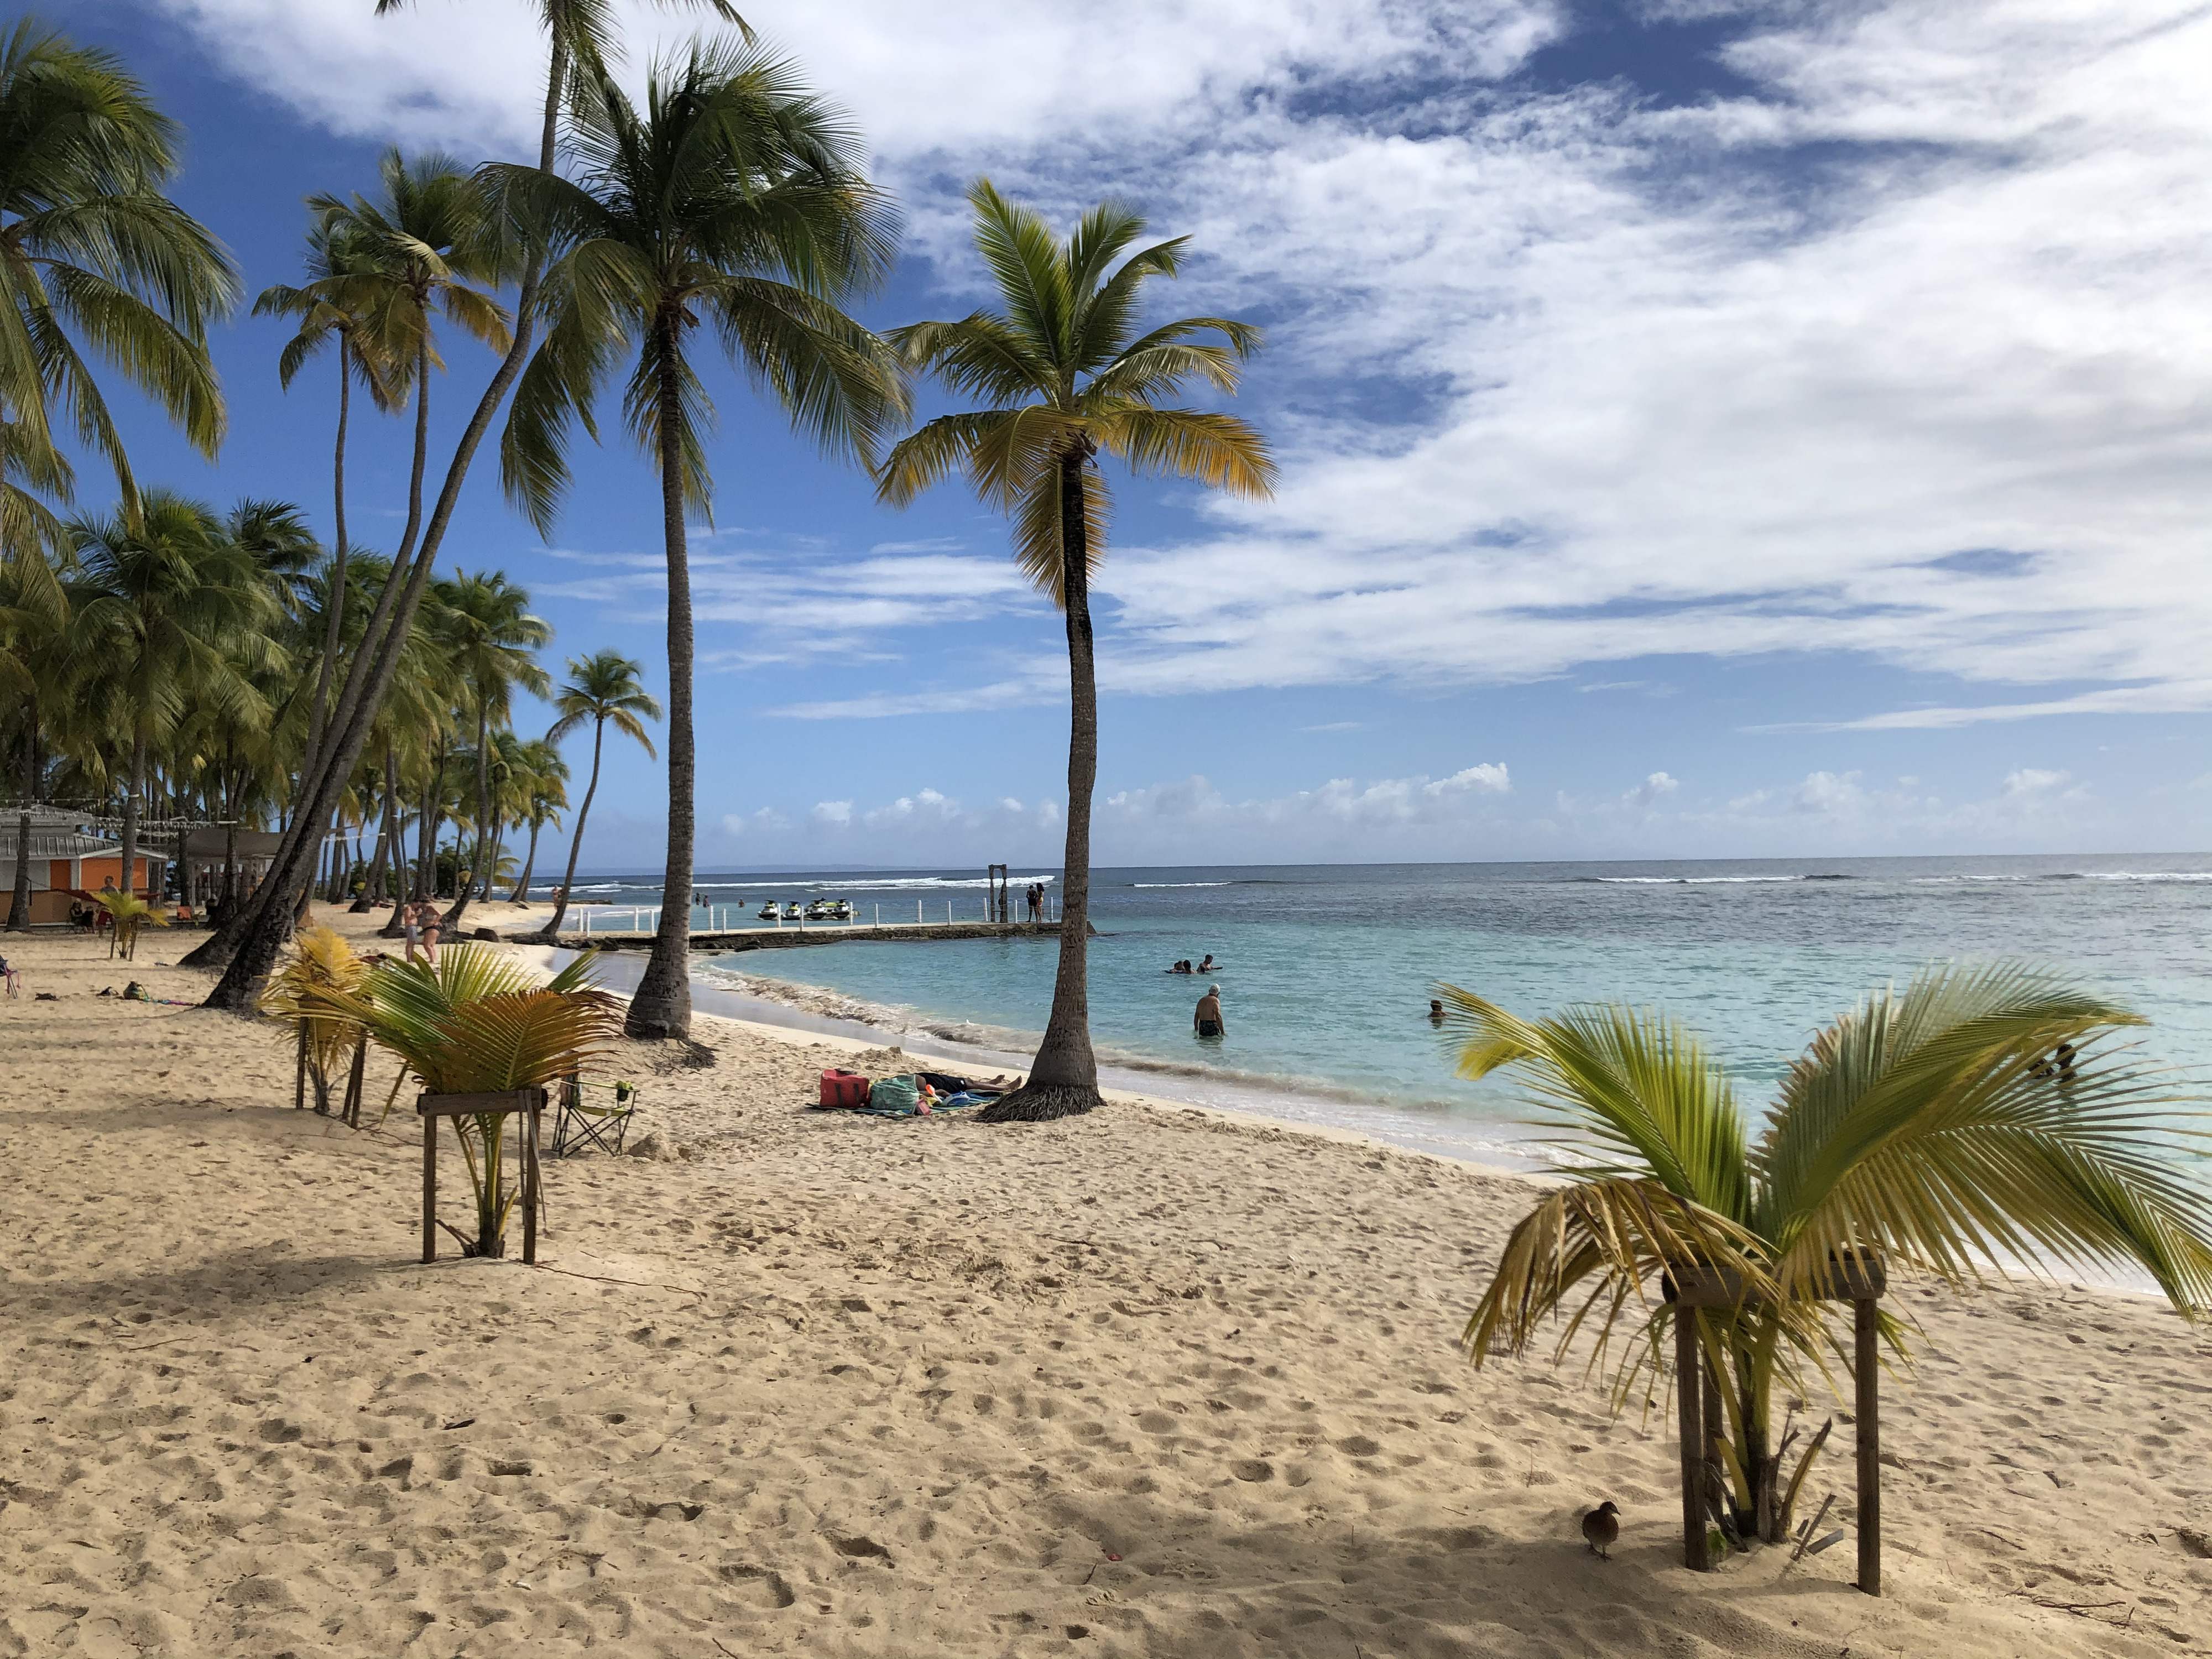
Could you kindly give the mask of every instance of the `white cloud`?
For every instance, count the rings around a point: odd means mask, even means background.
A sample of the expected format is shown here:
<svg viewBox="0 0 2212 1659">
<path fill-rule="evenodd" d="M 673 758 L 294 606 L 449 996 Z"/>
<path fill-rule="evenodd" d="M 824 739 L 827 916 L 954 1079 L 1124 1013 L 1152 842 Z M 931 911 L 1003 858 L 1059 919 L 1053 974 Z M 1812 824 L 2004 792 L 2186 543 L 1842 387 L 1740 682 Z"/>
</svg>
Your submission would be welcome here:
<svg viewBox="0 0 2212 1659">
<path fill-rule="evenodd" d="M 1634 807 L 1649 808 L 1662 799 L 1679 792 L 1680 782 L 1662 769 L 1650 774 L 1643 783 L 1626 792 L 1623 798 L 1624 804 Z"/>
<path fill-rule="evenodd" d="M 2200 301 L 2212 238 L 2212 15 L 2191 0 L 1913 0 L 1750 9 L 1727 58 L 1753 94 L 1666 108 L 1607 85 L 1541 94 L 1496 80 L 1571 25 L 1571 9 L 1540 0 L 1137 0 L 1110 9 L 852 0 L 835 9 L 750 8 L 858 116 L 910 204 L 915 242 L 962 281 L 956 186 L 985 167 L 1057 212 L 1114 188 L 1199 251 L 1176 302 L 1273 319 L 1245 405 L 1278 439 L 1285 488 L 1272 506 L 1214 507 L 1194 546 L 1121 547 L 1102 584 L 1115 611 L 1101 673 L 1109 687 L 1137 693 L 1382 679 L 1435 684 L 1526 679 L 1652 654 L 1856 653 L 2039 694 L 1962 695 L 1937 708 L 1834 711 L 1836 722 L 1878 728 L 2212 707 L 2212 590 L 2197 578 L 2212 550 L 2212 338 Z M 345 132 L 527 151 L 543 60 L 525 8 L 477 0 L 377 20 L 360 0 L 154 0 L 243 77 Z M 841 567 L 834 609 L 853 631 L 958 621 L 1039 604 L 1003 562 L 946 549 Z M 1061 696 L 1065 678 L 1014 664 L 974 688 L 887 690 L 787 712 L 823 716 L 943 712 Z M 768 603 L 753 566 L 702 578 L 702 617 L 743 622 Z M 626 5 L 639 57 L 693 21 Z M 788 573 L 784 593 L 829 599 L 818 580 Z"/>
</svg>

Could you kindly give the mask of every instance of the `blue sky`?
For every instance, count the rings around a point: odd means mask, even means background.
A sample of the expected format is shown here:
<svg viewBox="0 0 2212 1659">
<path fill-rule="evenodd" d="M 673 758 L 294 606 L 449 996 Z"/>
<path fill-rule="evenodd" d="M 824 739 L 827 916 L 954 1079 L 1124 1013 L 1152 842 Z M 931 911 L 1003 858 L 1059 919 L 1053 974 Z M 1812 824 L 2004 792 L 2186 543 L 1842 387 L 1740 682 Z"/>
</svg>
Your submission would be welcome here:
<svg viewBox="0 0 2212 1659">
<path fill-rule="evenodd" d="M 858 118 L 907 214 L 908 254 L 871 321 L 962 313 L 981 298 L 958 198 L 978 172 L 1060 217 L 1115 193 L 1196 251 L 1158 306 L 1244 316 L 1271 331 L 1239 405 L 1278 445 L 1284 488 L 1260 507 L 1206 501 L 1188 487 L 1125 479 L 1101 605 L 1103 706 L 1097 854 L 1103 863 L 2182 849 L 2207 842 L 2212 344 L 2201 291 L 2212 247 L 2212 21 L 2194 3 L 1730 3 L 1729 0 L 1130 0 L 1112 9 L 965 0 L 751 0 L 746 15 Z M 1057 618 L 1011 572 L 1003 526 L 952 487 L 898 514 L 876 507 L 863 477 L 811 455 L 727 374 L 718 375 L 717 523 L 698 537 L 702 866 L 1054 861 L 1064 801 L 1065 665 Z M 367 0 L 76 0 L 47 16 L 123 53 L 191 135 L 179 196 L 231 244 L 252 290 L 296 278 L 305 193 L 368 187 L 380 145 L 442 146 L 466 161 L 529 155 L 544 48 L 520 0 L 431 0 L 380 21 Z M 659 668 L 657 494 L 635 453 L 585 452 L 574 501 L 549 547 L 503 505 L 489 467 L 474 477 L 447 562 L 503 568 L 532 589 L 563 654 L 614 645 Z M 218 332 L 232 435 L 211 467 L 138 412 L 131 425 L 141 474 L 216 499 L 283 495 L 327 518 L 331 370 L 276 388 L 277 325 L 242 317 Z M 614 748 L 585 862 L 635 866 L 658 855 L 663 786 L 643 754 Z M 404 432 L 369 422 L 350 462 L 353 534 L 389 548 L 404 506 Z M 459 344 L 434 393 L 447 439 L 491 365 Z M 679 13 L 632 8 L 632 70 L 695 26 Z"/>
</svg>

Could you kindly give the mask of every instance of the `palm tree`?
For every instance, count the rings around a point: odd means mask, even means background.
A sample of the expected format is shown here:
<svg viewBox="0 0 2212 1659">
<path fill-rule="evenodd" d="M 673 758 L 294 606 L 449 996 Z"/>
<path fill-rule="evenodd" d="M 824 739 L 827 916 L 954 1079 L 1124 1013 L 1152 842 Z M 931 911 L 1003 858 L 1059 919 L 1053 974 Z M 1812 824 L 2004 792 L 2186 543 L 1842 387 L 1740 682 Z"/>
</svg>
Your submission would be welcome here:
<svg viewBox="0 0 2212 1659">
<path fill-rule="evenodd" d="M 247 678 L 250 669 L 275 664 L 283 653 L 270 634 L 277 611 L 258 557 L 228 536 L 207 507 L 164 490 L 148 490 L 131 510 L 99 520 L 79 519 L 70 524 L 86 592 L 76 608 L 75 650 L 107 681 L 122 709 L 130 753 L 122 808 L 122 891 L 132 891 L 138 819 L 150 746 L 174 726 L 189 702 L 244 724 L 265 717 L 267 707 Z"/>
<path fill-rule="evenodd" d="M 1820 1032 L 1784 1077 L 1769 1120 L 1753 1134 L 1729 1085 L 1692 1033 L 1654 1011 L 1600 1005 L 1527 1022 L 1466 991 L 1441 985 L 1464 1077 L 1513 1068 L 1581 1154 L 1514 1230 L 1464 1334 L 1473 1360 L 1527 1347 L 1548 1315 L 1572 1305 L 1559 1346 L 1594 1330 L 1601 1361 L 1620 1326 L 1642 1321 L 1616 1370 L 1616 1402 L 1657 1378 L 1675 1310 L 1652 1289 L 1662 1274 L 1746 1284 L 1740 1305 L 1698 1312 L 1707 1395 L 1724 1406 L 1726 1433 L 1715 1435 L 1729 1492 L 1718 1519 L 1739 1539 L 1783 1540 L 1803 1466 L 1785 1483 L 1771 1439 L 1776 1383 L 1797 1384 L 1840 1348 L 1819 1299 L 1839 1259 L 1854 1253 L 1971 1291 L 2027 1262 L 2143 1267 L 2184 1313 L 2212 1305 L 2212 1251 L 2204 1190 L 2181 1172 L 2182 1144 L 2201 1139 L 2202 1103 L 2110 1040 L 2143 1018 L 2045 970 L 2002 964 L 1926 969 L 1905 990 L 1876 993 Z M 1911 1329 L 1885 1318 L 1888 1340 L 1903 1353 Z"/>
<path fill-rule="evenodd" d="M 505 725 L 510 718 L 513 694 L 518 688 L 543 697 L 550 692 L 550 680 L 530 654 L 553 637 L 550 626 L 528 611 L 529 594 L 497 571 L 471 574 L 463 572 L 442 592 L 442 627 L 447 661 L 459 678 L 475 717 L 476 820 L 475 882 L 460 884 L 456 903 L 444 919 L 448 929 L 457 927 L 477 884 L 489 897 L 491 866 L 488 853 L 494 820 L 487 764 L 493 725 Z"/>
<path fill-rule="evenodd" d="M 894 447 L 879 475 L 879 498 L 900 507 L 957 470 L 983 501 L 1013 520 L 1015 560 L 1064 611 L 1071 672 L 1071 733 L 1060 950 L 1051 1013 L 1027 1085 L 983 1112 L 986 1121 L 1039 1121 L 1089 1110 L 1100 1101 L 1087 1019 L 1087 917 L 1091 810 L 1097 769 L 1097 698 L 1089 582 L 1105 554 L 1109 495 L 1093 460 L 1102 449 L 1140 471 L 1189 478 L 1253 499 L 1271 494 L 1275 471 L 1264 440 L 1249 424 L 1224 413 L 1160 406 L 1196 380 L 1224 394 L 1237 390 L 1240 364 L 1261 343 L 1258 329 L 1225 318 L 1191 317 L 1137 333 L 1141 286 L 1147 277 L 1177 275 L 1187 237 L 1157 244 L 1121 258 L 1146 228 L 1133 211 L 1110 202 L 1093 208 L 1063 244 L 1038 214 L 1004 199 L 986 179 L 970 188 L 977 247 L 1000 289 L 1002 309 L 895 330 L 889 337 L 908 364 L 987 406 L 933 419 Z"/>
<path fill-rule="evenodd" d="M 557 828 L 568 802 L 566 788 L 571 772 L 549 738 L 529 740 L 520 747 L 522 797 L 521 817 L 530 828 L 530 841 L 520 878 L 510 895 L 510 903 L 526 903 L 541 830 L 550 823 Z"/>
<path fill-rule="evenodd" d="M 351 279 L 379 276 L 379 251 L 353 217 L 325 210 L 309 228 L 307 264 L 310 281 L 303 287 L 275 285 L 264 289 L 253 303 L 254 315 L 292 315 L 300 319 L 297 331 L 279 357 L 280 383 L 287 391 L 304 362 L 327 343 L 336 342 L 339 385 L 333 469 L 334 544 L 331 590 L 337 600 L 329 611 L 316 681 L 304 770 L 310 770 L 327 720 L 329 694 L 343 617 L 349 549 L 345 504 L 345 469 L 352 384 L 359 377 L 378 411 L 390 414 L 403 404 L 412 366 L 380 335 L 380 325 L 388 320 L 388 307 L 376 306 L 374 287 Z"/>
<path fill-rule="evenodd" d="M 551 917 L 536 938 L 549 944 L 556 939 L 568 908 L 586 820 L 600 776 L 605 728 L 610 724 L 638 743 L 653 759 L 658 757 L 642 722 L 661 719 L 661 706 L 641 687 L 641 665 L 609 648 L 585 659 L 570 659 L 568 680 L 554 701 L 557 719 L 545 738 L 547 744 L 557 744 L 589 721 L 593 732 L 592 769 L 585 796 L 577 811 L 566 869 Z"/>
<path fill-rule="evenodd" d="M 483 170 L 506 210 L 554 255 L 539 295 L 547 335 L 519 384 L 501 449 L 508 493 L 548 532 L 568 483 L 566 446 L 572 422 L 596 436 L 595 394 L 633 341 L 637 350 L 623 395 L 626 426 L 659 466 L 668 583 L 670 809 L 662 916 L 651 957 L 631 1003 L 627 1028 L 634 1036 L 685 1036 L 690 1028 L 688 943 L 694 835 L 693 637 L 685 520 L 712 507 L 703 428 L 713 410 L 693 363 L 690 330 L 711 321 L 725 352 L 782 404 L 796 427 L 823 447 L 872 460 L 880 432 L 903 407 L 902 390 L 874 337 L 839 308 L 883 280 L 894 254 L 893 216 L 887 199 L 860 175 L 858 135 L 804 87 L 792 66 L 748 49 L 695 44 L 686 58 L 653 70 L 642 111 L 604 76 L 580 91 L 570 137 L 580 170 L 574 180 L 509 166 Z"/>
<path fill-rule="evenodd" d="M 177 170 L 179 130 L 111 53 L 75 45 L 29 17 L 18 20 L 0 46 L 0 422 L 5 422 L 9 463 L 29 486 L 66 501 L 74 476 L 55 439 L 58 423 L 111 465 L 127 510 L 137 496 L 122 441 L 77 340 L 106 360 L 161 408 L 198 449 L 212 457 L 224 432 L 223 399 L 206 349 L 205 325 L 235 303 L 238 283 L 230 259 L 213 234 L 161 193 Z"/>
</svg>

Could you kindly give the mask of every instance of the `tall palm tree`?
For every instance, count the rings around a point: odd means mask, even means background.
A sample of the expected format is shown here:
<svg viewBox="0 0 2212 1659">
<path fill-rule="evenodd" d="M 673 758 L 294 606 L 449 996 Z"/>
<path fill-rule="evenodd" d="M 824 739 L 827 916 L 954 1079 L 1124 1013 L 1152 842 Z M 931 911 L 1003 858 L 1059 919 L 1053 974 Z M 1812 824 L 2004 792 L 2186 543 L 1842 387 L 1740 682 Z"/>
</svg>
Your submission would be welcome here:
<svg viewBox="0 0 2212 1659">
<path fill-rule="evenodd" d="M 443 632 L 449 663 L 458 677 L 476 720 L 476 844 L 473 881 L 460 884 L 455 904 L 444 919 L 448 928 L 457 927 L 476 889 L 489 897 L 491 865 L 487 854 L 495 823 L 488 768 L 492 727 L 510 720 L 514 693 L 519 689 L 540 696 L 550 694 L 551 681 L 531 654 L 552 638 L 552 627 L 529 611 L 529 593 L 495 571 L 473 574 L 460 572 L 443 596 Z"/>
<path fill-rule="evenodd" d="M 591 777 L 575 818 L 566 869 L 551 916 L 536 939 L 549 943 L 556 938 L 568 904 L 587 817 L 600 776 L 605 730 L 609 724 L 639 744 L 650 757 L 658 758 L 643 722 L 661 719 L 661 706 L 644 690 L 641 681 L 641 664 L 605 648 L 588 658 L 569 659 L 568 678 L 554 700 L 557 720 L 545 736 L 547 744 L 557 744 L 589 721 L 593 732 Z"/>
<path fill-rule="evenodd" d="M 42 548 L 16 548 L 10 557 L 0 558 L 0 755 L 6 755 L 10 739 L 19 752 L 20 809 L 16 816 L 13 895 L 5 931 L 27 932 L 29 927 L 32 808 L 38 804 L 46 757 L 41 732 L 41 706 L 64 695 L 63 680 L 74 585 L 58 580 Z"/>
<path fill-rule="evenodd" d="M 140 387 L 204 453 L 213 456 L 224 432 L 223 399 L 206 350 L 205 325 L 236 302 L 238 283 L 230 258 L 214 235 L 161 192 L 178 168 L 179 130 L 111 53 L 73 45 L 59 33 L 26 16 L 0 42 L 0 422 L 5 422 L 9 461 L 28 486 L 66 501 L 74 477 L 55 437 L 59 424 L 112 468 L 126 508 L 136 507 L 136 487 L 123 443 L 78 341 Z"/>
<path fill-rule="evenodd" d="M 1064 243 L 1036 212 L 1006 201 L 985 179 L 969 191 L 978 248 L 1000 290 L 1000 309 L 897 329 L 888 337 L 908 365 L 984 407 L 936 418 L 896 444 L 879 473 L 879 498 L 899 507 L 957 471 L 981 500 L 1012 519 L 1016 562 L 1063 610 L 1071 672 L 1071 732 L 1060 947 L 1052 1011 L 1027 1084 L 981 1114 L 988 1121 L 1039 1121 L 1089 1110 L 1100 1101 L 1087 1019 L 1087 912 L 1091 800 L 1097 772 L 1097 715 L 1090 580 L 1105 555 L 1109 497 L 1094 459 L 1103 450 L 1139 471 L 1191 479 L 1249 498 L 1270 495 L 1276 472 L 1264 439 L 1249 423 L 1221 412 L 1161 406 L 1196 380 L 1226 395 L 1237 389 L 1240 363 L 1261 345 L 1260 330 L 1229 319 L 1194 316 L 1138 332 L 1143 282 L 1177 275 L 1187 237 L 1128 252 L 1146 228 L 1144 220 L 1116 203 L 1093 207 Z"/>
<path fill-rule="evenodd" d="M 346 518 L 345 471 L 352 386 L 359 378 L 378 411 L 391 414 L 403 404 L 413 364 L 382 335 L 392 309 L 372 284 L 356 284 L 351 279 L 380 276 L 380 255 L 390 264 L 391 250 L 371 242 L 354 217 L 326 210 L 317 216 L 307 234 L 307 283 L 303 286 L 272 285 L 256 297 L 253 314 L 296 316 L 299 328 L 279 356 L 280 385 L 288 391 L 301 367 L 325 345 L 335 343 L 339 380 L 333 465 L 334 565 L 330 588 L 337 601 L 328 611 L 310 719 L 305 769 L 310 769 L 327 720 L 329 696 L 343 622 L 350 546 Z"/>
<path fill-rule="evenodd" d="M 2181 1172 L 2204 1129 L 2203 1102 L 2111 1040 L 2143 1018 L 2045 970 L 2004 964 L 1930 967 L 1902 992 L 1878 992 L 1820 1032 L 1784 1077 L 1770 1118 L 1755 1132 L 1696 1036 L 1654 1011 L 1606 1005 L 1527 1022 L 1457 987 L 1438 987 L 1468 1078 L 1510 1067 L 1581 1153 L 1514 1230 L 1464 1334 L 1473 1360 L 1527 1347 L 1549 1315 L 1570 1308 L 1559 1346 L 1595 1330 L 1601 1356 L 1623 1324 L 1636 1327 L 1616 1372 L 1617 1401 L 1657 1377 L 1676 1311 L 1656 1282 L 1663 1275 L 1741 1280 L 1752 1290 L 1739 1306 L 1698 1311 L 1708 1394 L 1723 1404 L 1727 1431 L 1716 1437 L 1729 1494 L 1717 1518 L 1738 1537 L 1785 1538 L 1796 1480 L 1784 1480 L 1771 1439 L 1776 1383 L 1799 1384 L 1838 1349 L 1819 1298 L 1839 1255 L 1854 1252 L 1968 1291 L 2039 1260 L 2071 1267 L 2122 1263 L 2145 1268 L 2184 1312 L 2212 1308 L 2212 1244 L 2204 1188 Z M 1891 1344 L 1902 1352 L 1910 1328 L 1886 1320 Z"/>
<path fill-rule="evenodd" d="M 549 738 L 537 738 L 521 744 L 522 785 L 521 817 L 530 829 L 530 839 L 521 875 L 508 900 L 512 903 L 526 903 L 540 834 L 549 823 L 557 828 L 568 803 L 566 788 L 570 775 L 569 768 Z"/>
<path fill-rule="evenodd" d="M 122 800 L 122 890 L 131 892 L 149 749 L 175 726 L 189 702 L 244 723 L 266 717 L 266 705 L 248 678 L 249 671 L 278 660 L 282 650 L 271 636 L 277 610 L 258 557 L 228 536 L 209 507 L 165 490 L 147 490 L 131 509 L 101 519 L 80 518 L 70 524 L 86 592 L 75 609 L 74 648 L 107 682 L 122 713 L 130 757 Z"/>
<path fill-rule="evenodd" d="M 331 710 L 330 742 L 300 781 L 301 793 L 325 811 L 368 745 L 382 703 L 409 647 L 415 620 L 478 448 L 528 357 L 541 268 L 534 258 L 520 258 L 501 265 L 506 276 L 520 278 L 513 341 L 457 437 L 436 500 L 422 524 L 419 545 L 410 536 L 401 543 L 361 650 L 356 653 Z M 308 880 L 307 849 L 296 840 L 280 845 L 255 902 L 185 960 L 224 969 L 205 1006 L 249 1012 L 289 933 L 287 907 Z M 570 64 L 612 60 L 612 12 L 604 0 L 539 0 L 552 40 L 538 168 L 551 174 L 562 94 L 573 81 Z M 705 0 L 717 13 L 743 27 L 725 0 Z M 379 13 L 399 9 L 406 0 L 380 0 Z"/>
<path fill-rule="evenodd" d="M 520 381 L 501 449 L 508 493 L 548 532 L 568 481 L 565 447 L 572 422 L 596 436 L 595 394 L 635 344 L 623 401 L 626 427 L 659 470 L 668 587 L 670 812 L 661 924 L 628 1017 L 633 1036 L 685 1036 L 690 1028 L 688 943 L 694 836 L 693 635 L 685 520 L 709 514 L 713 492 L 703 439 L 713 409 L 694 366 L 691 330 L 711 321 L 724 351 L 783 406 L 797 428 L 824 448 L 872 460 L 880 433 L 903 407 L 903 391 L 874 337 L 839 308 L 882 282 L 894 257 L 894 216 L 887 198 L 860 175 L 859 137 L 842 117 L 807 92 L 792 65 L 746 48 L 695 44 L 686 58 L 654 67 L 641 110 L 607 78 L 579 88 L 570 141 L 579 169 L 574 180 L 508 166 L 484 169 L 507 211 L 554 254 L 539 295 L 547 335 Z"/>
</svg>

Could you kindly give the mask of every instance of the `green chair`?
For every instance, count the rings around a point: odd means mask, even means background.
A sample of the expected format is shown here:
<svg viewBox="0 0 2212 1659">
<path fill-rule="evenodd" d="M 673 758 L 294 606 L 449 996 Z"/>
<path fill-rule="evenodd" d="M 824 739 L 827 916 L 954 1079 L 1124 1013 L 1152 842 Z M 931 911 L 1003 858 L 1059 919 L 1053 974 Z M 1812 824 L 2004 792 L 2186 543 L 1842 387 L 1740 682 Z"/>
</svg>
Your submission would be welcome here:
<svg viewBox="0 0 2212 1659">
<path fill-rule="evenodd" d="M 573 1076 L 563 1082 L 552 1151 L 557 1158 L 595 1148 L 612 1155 L 620 1153 L 639 1101 L 639 1091 L 629 1083 L 586 1084 Z"/>
</svg>

